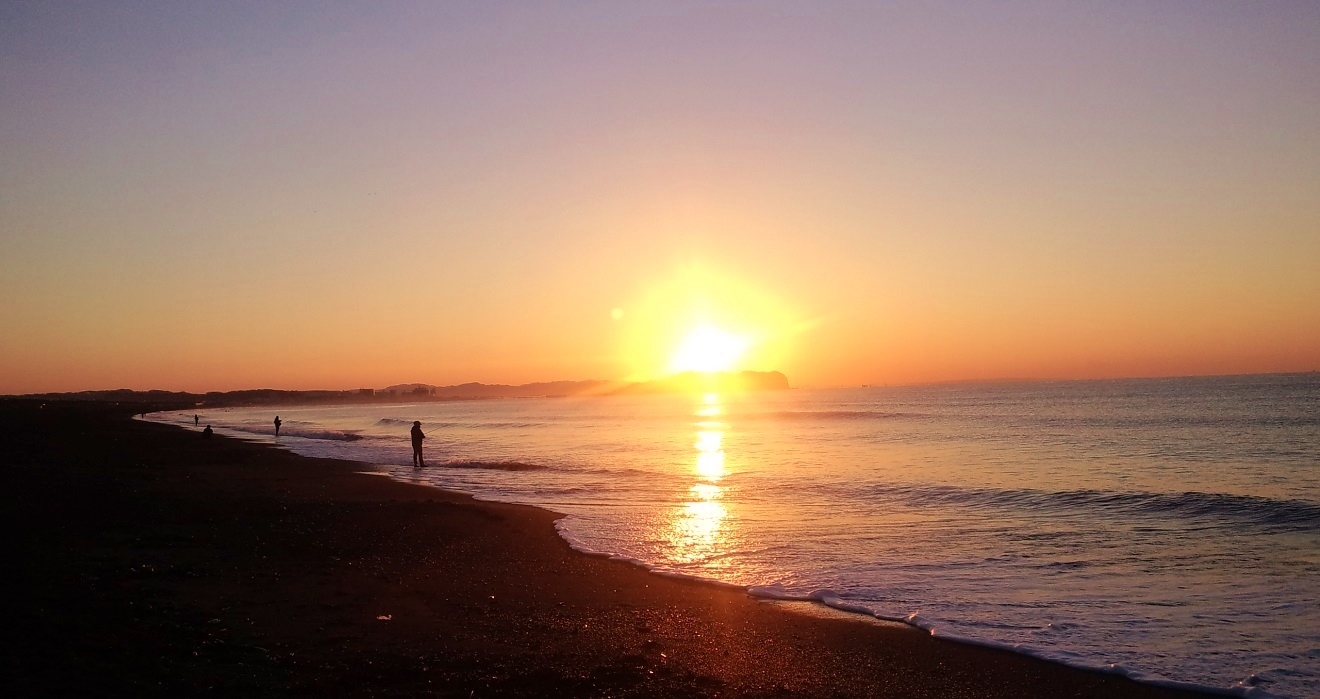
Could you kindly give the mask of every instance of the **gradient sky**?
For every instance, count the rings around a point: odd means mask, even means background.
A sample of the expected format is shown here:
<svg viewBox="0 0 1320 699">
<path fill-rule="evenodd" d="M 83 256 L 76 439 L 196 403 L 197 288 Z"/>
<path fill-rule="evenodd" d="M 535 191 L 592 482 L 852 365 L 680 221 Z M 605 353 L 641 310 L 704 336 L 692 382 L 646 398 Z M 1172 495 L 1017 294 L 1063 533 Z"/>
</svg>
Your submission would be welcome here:
<svg viewBox="0 0 1320 699">
<path fill-rule="evenodd" d="M 797 386 L 1024 377 L 1065 378 L 1320 370 L 1320 2 L 548 3 L 171 3 L 0 3 L 0 393 L 93 389 L 353 388 L 411 381 L 446 383 L 642 377 L 658 373 L 688 327 L 703 321 L 757 340 L 743 367 L 783 370 Z"/>
</svg>

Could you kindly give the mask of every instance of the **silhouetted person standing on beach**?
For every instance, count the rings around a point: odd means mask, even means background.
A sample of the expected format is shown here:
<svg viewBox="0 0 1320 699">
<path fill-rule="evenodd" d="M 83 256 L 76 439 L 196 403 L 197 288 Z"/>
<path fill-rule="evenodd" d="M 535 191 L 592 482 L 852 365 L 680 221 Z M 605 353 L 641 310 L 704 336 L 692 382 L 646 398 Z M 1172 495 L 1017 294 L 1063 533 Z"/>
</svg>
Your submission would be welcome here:
<svg viewBox="0 0 1320 699">
<path fill-rule="evenodd" d="M 205 429 L 203 430 L 202 434 L 204 438 L 209 438 L 213 435 L 213 431 L 210 425 L 207 425 Z"/>
<path fill-rule="evenodd" d="M 194 417 L 194 422 L 195 426 L 198 426 L 199 422 L 199 416 L 195 414 Z"/>
<path fill-rule="evenodd" d="M 275 436 L 279 436 L 280 427 L 282 423 L 278 415 L 277 415 L 274 420 Z"/>
<path fill-rule="evenodd" d="M 413 451 L 413 463 L 414 467 L 424 467 L 422 445 L 425 436 L 420 425 L 420 421 L 415 421 L 411 430 L 411 436 Z"/>
</svg>

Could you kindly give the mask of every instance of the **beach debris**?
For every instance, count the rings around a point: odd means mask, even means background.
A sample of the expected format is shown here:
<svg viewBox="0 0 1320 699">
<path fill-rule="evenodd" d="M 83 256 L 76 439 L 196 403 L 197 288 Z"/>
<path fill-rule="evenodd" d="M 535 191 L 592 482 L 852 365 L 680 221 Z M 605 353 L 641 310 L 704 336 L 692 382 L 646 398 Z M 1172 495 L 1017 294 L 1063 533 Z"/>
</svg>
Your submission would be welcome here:
<svg viewBox="0 0 1320 699">
<path fill-rule="evenodd" d="M 387 621 L 392 620 L 392 614 L 388 614 L 384 615 L 380 615 L 376 616 L 376 620 L 382 620 Z"/>
</svg>

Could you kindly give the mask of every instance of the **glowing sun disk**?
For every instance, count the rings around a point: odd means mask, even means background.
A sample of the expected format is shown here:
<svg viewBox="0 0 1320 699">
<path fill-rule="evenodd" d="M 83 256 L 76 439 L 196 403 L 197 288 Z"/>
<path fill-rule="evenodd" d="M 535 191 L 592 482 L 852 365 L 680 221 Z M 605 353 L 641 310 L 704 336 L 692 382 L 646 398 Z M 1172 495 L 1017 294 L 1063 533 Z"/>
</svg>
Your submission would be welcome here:
<svg viewBox="0 0 1320 699">
<path fill-rule="evenodd" d="M 696 371 L 701 372 L 718 372 L 730 370 L 739 361 L 749 348 L 749 342 L 742 337 L 708 326 L 701 326 L 690 332 L 680 345 L 671 362 L 671 371 L 676 372 Z"/>
</svg>

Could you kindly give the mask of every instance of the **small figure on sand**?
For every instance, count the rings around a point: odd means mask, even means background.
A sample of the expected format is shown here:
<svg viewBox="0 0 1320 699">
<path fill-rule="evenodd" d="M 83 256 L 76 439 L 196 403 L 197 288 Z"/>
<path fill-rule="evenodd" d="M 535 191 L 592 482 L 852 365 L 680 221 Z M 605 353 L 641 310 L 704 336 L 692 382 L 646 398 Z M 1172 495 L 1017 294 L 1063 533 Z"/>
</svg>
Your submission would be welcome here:
<svg viewBox="0 0 1320 699">
<path fill-rule="evenodd" d="M 196 413 L 194 416 L 194 423 L 196 427 L 199 423 L 199 417 Z"/>
<path fill-rule="evenodd" d="M 422 430 L 420 421 L 415 421 L 411 430 L 411 436 L 413 451 L 413 467 L 424 467 L 422 446 L 425 436 Z"/>
<path fill-rule="evenodd" d="M 202 433 L 203 438 L 209 438 L 213 435 L 213 431 L 210 425 L 207 425 Z"/>
<path fill-rule="evenodd" d="M 275 436 L 279 436 L 280 427 L 282 423 L 280 418 L 277 414 L 274 419 Z"/>
</svg>

